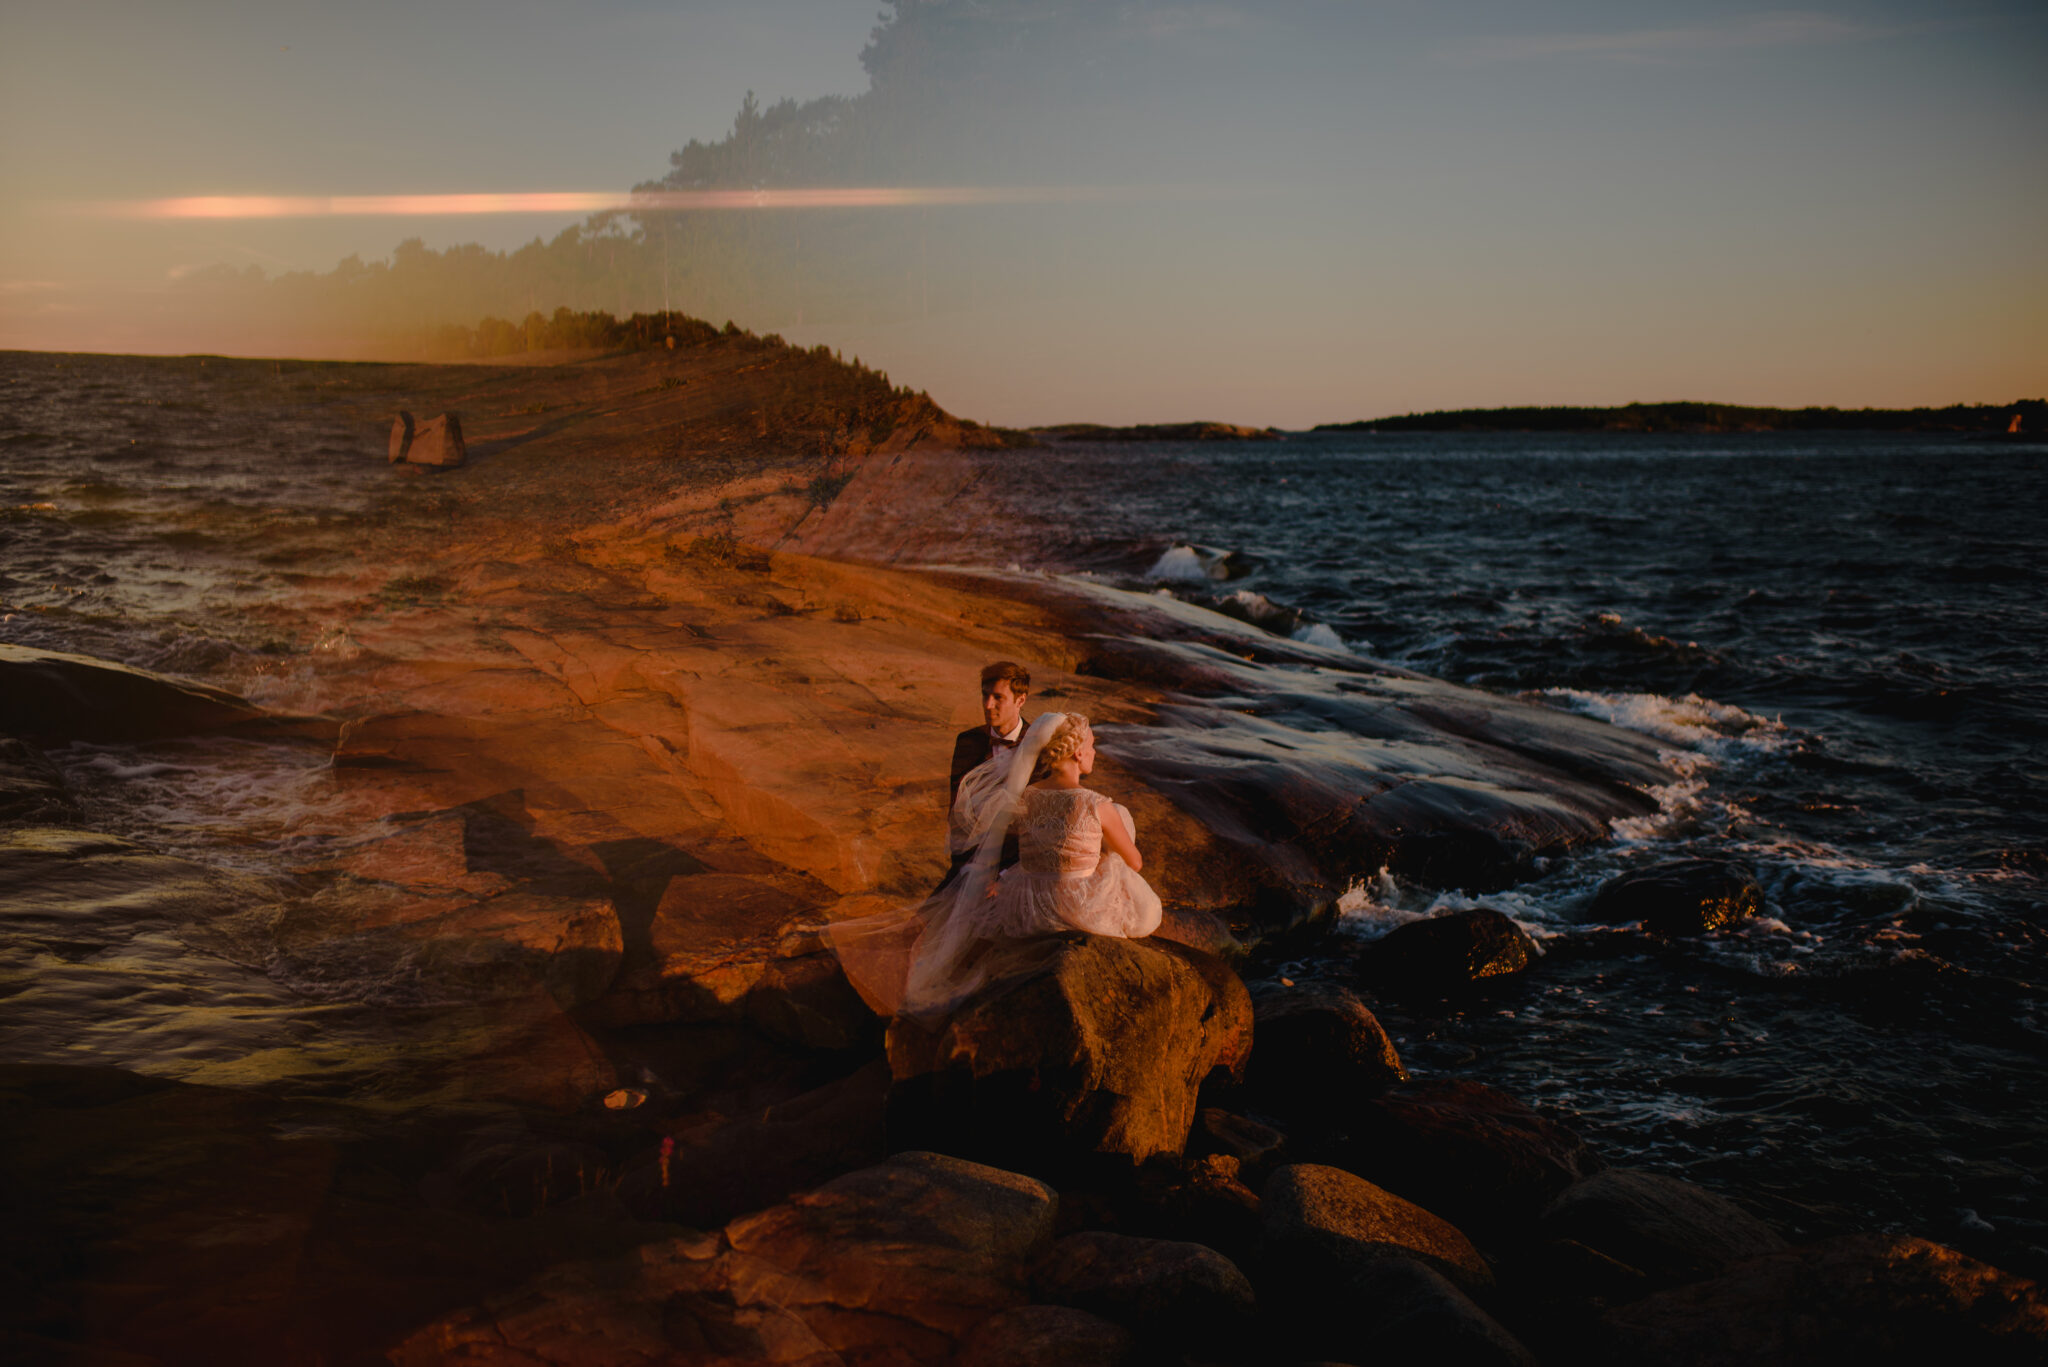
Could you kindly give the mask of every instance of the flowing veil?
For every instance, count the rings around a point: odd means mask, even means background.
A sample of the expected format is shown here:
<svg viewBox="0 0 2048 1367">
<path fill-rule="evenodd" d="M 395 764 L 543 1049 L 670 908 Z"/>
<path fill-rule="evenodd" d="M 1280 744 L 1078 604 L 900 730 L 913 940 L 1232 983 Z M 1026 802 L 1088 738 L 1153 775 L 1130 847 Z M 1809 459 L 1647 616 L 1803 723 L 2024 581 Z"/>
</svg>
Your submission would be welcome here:
<svg viewBox="0 0 2048 1367">
<path fill-rule="evenodd" d="M 827 926 L 824 935 L 854 987 L 869 1006 L 884 1016 L 932 1017 L 951 1010 L 982 985 L 986 974 L 978 966 L 988 939 L 983 934 L 988 891 L 1021 797 L 1043 748 L 1066 717 L 1054 711 L 1037 717 L 1019 743 L 994 815 L 963 874 L 919 904 Z"/>
</svg>

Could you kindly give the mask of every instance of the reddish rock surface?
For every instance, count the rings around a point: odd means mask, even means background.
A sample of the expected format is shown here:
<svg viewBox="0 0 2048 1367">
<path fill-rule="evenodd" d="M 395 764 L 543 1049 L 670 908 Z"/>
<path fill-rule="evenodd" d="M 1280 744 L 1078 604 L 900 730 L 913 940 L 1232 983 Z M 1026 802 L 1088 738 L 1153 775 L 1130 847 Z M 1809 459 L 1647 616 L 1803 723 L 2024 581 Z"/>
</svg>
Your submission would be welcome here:
<svg viewBox="0 0 2048 1367">
<path fill-rule="evenodd" d="M 1494 1285 L 1491 1268 L 1462 1232 L 1440 1217 L 1346 1171 L 1321 1165 L 1298 1164 L 1279 1168 L 1267 1182 L 1260 1205 L 1265 1244 L 1260 1284 L 1320 1286 L 1344 1280 L 1351 1270 L 1380 1257 L 1406 1257 L 1432 1268 L 1467 1292 L 1488 1290 Z"/>
<path fill-rule="evenodd" d="M 989 958 L 992 986 L 932 1028 L 901 1019 L 889 1028 L 889 1056 L 898 1083 L 891 1101 L 892 1134 L 905 1142 L 930 1142 L 1025 1170 L 1056 1174 L 1098 1158 L 1134 1163 L 1182 1151 L 1197 1109 L 1199 1088 L 1213 1071 L 1237 1069 L 1251 1047 L 1251 1008 L 1243 986 L 1229 966 L 1182 945 L 1077 935 L 1000 945 Z"/>
</svg>

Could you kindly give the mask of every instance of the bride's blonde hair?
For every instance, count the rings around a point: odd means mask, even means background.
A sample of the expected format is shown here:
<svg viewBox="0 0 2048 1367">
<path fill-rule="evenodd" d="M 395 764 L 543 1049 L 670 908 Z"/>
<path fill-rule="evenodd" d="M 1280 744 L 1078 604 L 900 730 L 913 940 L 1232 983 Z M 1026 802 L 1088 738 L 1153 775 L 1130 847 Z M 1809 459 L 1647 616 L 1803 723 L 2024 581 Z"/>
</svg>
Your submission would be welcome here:
<svg viewBox="0 0 2048 1367">
<path fill-rule="evenodd" d="M 1049 776 L 1054 765 L 1076 755 L 1087 738 L 1092 734 L 1088 718 L 1079 713 L 1067 713 L 1063 722 L 1057 727 L 1040 752 L 1033 769 L 1032 781 L 1035 782 Z"/>
</svg>

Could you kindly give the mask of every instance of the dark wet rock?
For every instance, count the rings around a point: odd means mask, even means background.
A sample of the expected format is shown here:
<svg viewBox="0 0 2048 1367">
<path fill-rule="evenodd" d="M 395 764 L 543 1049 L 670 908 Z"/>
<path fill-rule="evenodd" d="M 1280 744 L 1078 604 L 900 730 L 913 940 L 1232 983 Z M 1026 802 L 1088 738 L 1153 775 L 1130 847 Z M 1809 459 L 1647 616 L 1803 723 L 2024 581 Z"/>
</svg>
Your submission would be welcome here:
<svg viewBox="0 0 2048 1367">
<path fill-rule="evenodd" d="M 1270 979 L 1250 986 L 1255 1020 L 1254 1049 L 1246 1070 L 1245 1091 L 1265 1108 L 1287 1114 L 1342 1115 L 1407 1077 L 1392 1041 L 1369 1009 L 1347 987 L 1318 983 L 1289 984 Z"/>
<path fill-rule="evenodd" d="M 1026 1305 L 992 1315 L 969 1335 L 957 1360 L 957 1367 L 1121 1367 L 1136 1360 L 1137 1340 L 1127 1328 L 1100 1316 L 1064 1305 Z"/>
<path fill-rule="evenodd" d="M 931 1153 L 911 1152 L 844 1176 L 786 1203 L 728 1224 L 727 1281 L 735 1304 L 781 1306 L 797 1314 L 831 1349 L 857 1361 L 886 1347 L 909 1362 L 947 1362 L 965 1337 L 989 1315 L 1025 1302 L 1026 1265 L 1050 1246 L 1058 1201 L 1052 1190 L 1025 1176 Z"/>
<path fill-rule="evenodd" d="M 61 822 L 76 816 L 76 808 L 59 770 L 30 742 L 0 735 L 0 822 Z"/>
<path fill-rule="evenodd" d="M 1281 1131 L 1258 1120 L 1216 1107 L 1206 1107 L 1199 1112 L 1188 1146 L 1189 1156 L 1198 1157 L 1212 1154 L 1228 1156 L 1239 1164 L 1241 1171 L 1255 1171 L 1274 1160 L 1284 1148 L 1286 1137 Z"/>
<path fill-rule="evenodd" d="M 721 1258 L 724 1244 L 717 1234 L 691 1233 L 642 1246 L 615 1258 L 567 1262 L 543 1272 L 524 1285 L 420 1326 L 387 1353 L 395 1367 L 438 1367 L 452 1361 L 490 1367 L 581 1367 L 585 1364 L 655 1363 L 675 1360 L 679 1350 L 707 1346 L 739 1363 L 789 1361 L 820 1367 L 835 1360 L 798 1317 L 779 1307 L 739 1307 L 727 1294 Z M 781 1357 L 758 1349 L 773 1344 L 801 1349 Z"/>
<path fill-rule="evenodd" d="M 1103 1231 L 1084 1231 L 1059 1239 L 1031 1275 L 1034 1294 L 1040 1301 L 1079 1308 L 1126 1325 L 1148 1341 L 1211 1351 L 1235 1342 L 1250 1329 L 1256 1302 L 1251 1284 L 1232 1259 L 1200 1243 L 1135 1237 Z"/>
<path fill-rule="evenodd" d="M 1761 913 L 1763 897 L 1753 870 L 1737 862 L 1711 859 L 1687 859 L 1663 862 L 1611 878 L 1598 889 L 1588 911 L 1592 920 L 1608 923 L 1641 921 L 1647 930 L 1663 935 L 1688 935 L 1706 933 Z"/>
<path fill-rule="evenodd" d="M 1444 995 L 1524 971 L 1538 954 L 1528 936 L 1508 916 L 1489 908 L 1475 908 L 1422 919 L 1399 926 L 1370 947 L 1362 959 L 1360 974 L 1375 987 L 1400 995 Z"/>
<path fill-rule="evenodd" d="M 1363 1263 L 1353 1268 L 1333 1294 L 1286 1296 L 1277 1318 L 1300 1352 L 1323 1354 L 1360 1363 L 1412 1363 L 1443 1367 L 1533 1367 L 1535 1359 L 1526 1347 L 1444 1276 L 1412 1258 L 1391 1256 Z"/>
<path fill-rule="evenodd" d="M 1737 1265 L 1714 1279 L 1674 1288 L 1611 1312 L 1601 1321 L 1615 1362 L 1657 1362 L 1678 1367 L 1790 1367 L 1826 1359 L 1898 1367 L 1943 1361 L 2016 1367 L 2048 1360 L 2048 1300 L 2040 1287 L 1937 1244 L 1907 1235 L 1851 1235 L 1770 1255 Z"/>
<path fill-rule="evenodd" d="M 1733 1264 L 1784 1250 L 1786 1242 L 1764 1223 L 1726 1198 L 1681 1179 L 1643 1170 L 1610 1168 L 1572 1186 L 1557 1197 L 1542 1217 L 1538 1233 L 1548 1241 L 1570 1240 L 1640 1274 L 1642 1291 L 1651 1291 L 1720 1274 Z"/>
<path fill-rule="evenodd" d="M 1236 1159 L 1212 1153 L 1201 1157 L 1159 1156 L 1140 1166 L 1135 1175 L 1113 1184 L 1105 1204 L 1111 1214 L 1107 1220 L 1121 1232 L 1200 1244 L 1214 1249 L 1243 1266 L 1249 1264 L 1260 1238 L 1259 1196 L 1244 1180 Z"/>
<path fill-rule="evenodd" d="M 1470 1230 L 1494 1231 L 1532 1222 L 1556 1195 L 1604 1165 L 1581 1137 L 1503 1092 L 1469 1081 L 1431 1079 L 1403 1087 L 1361 1109 L 1351 1127 L 1350 1142 L 1343 1151 L 1346 1166 Z"/>
<path fill-rule="evenodd" d="M 639 1166 L 621 1190 L 633 1209 L 695 1227 L 719 1225 L 743 1212 L 761 1208 L 842 1173 L 880 1161 L 886 1155 L 885 1124 L 889 1076 L 886 1061 L 878 1060 L 857 1072 L 750 1116 L 719 1124 L 697 1126 L 677 1132 L 665 1172 L 659 1161 Z"/>
<path fill-rule="evenodd" d="M 406 460 L 414 437 L 414 418 L 410 412 L 401 411 L 394 420 L 387 445 L 387 462 L 395 464 Z"/>
<path fill-rule="evenodd" d="M 728 1224 L 723 1233 L 690 1234 L 645 1245 L 620 1258 L 564 1264 L 513 1291 L 427 1324 L 389 1354 L 398 1367 L 422 1367 L 451 1361 L 512 1364 L 790 1363 L 881 1362 L 935 1365 L 952 1361 L 961 1342 L 992 1314 L 1024 1304 L 1027 1268 L 1050 1244 L 1057 1203 L 1051 1190 L 1028 1178 L 928 1153 L 905 1153 Z"/>
<path fill-rule="evenodd" d="M 1183 1150 L 1197 1107 L 1197 1092 L 1213 1071 L 1239 1068 L 1251 1047 L 1252 1012 L 1244 987 L 1227 964 L 1180 945 L 1075 934 L 1004 943 L 989 952 L 990 985 L 945 1020 L 928 1027 L 901 1017 L 888 1030 L 889 1057 L 898 1083 L 891 1099 L 891 1141 L 918 1144 L 1030 1171 L 1055 1173 L 1107 1159 L 1124 1166 Z"/>
<path fill-rule="evenodd" d="M 1466 1292 L 1483 1292 L 1493 1285 L 1493 1271 L 1462 1232 L 1443 1219 L 1347 1171 L 1321 1165 L 1299 1164 L 1281 1168 L 1267 1181 L 1261 1204 L 1263 1242 L 1260 1269 L 1260 1288 L 1292 1287 L 1312 1296 L 1347 1279 L 1357 1268 L 1386 1257 L 1412 1257 L 1444 1275 Z"/>
<path fill-rule="evenodd" d="M 462 466 L 466 459 L 466 447 L 458 415 L 450 413 L 425 421 L 417 426 L 404 458 L 410 464 L 450 468 Z"/>
<path fill-rule="evenodd" d="M 100 741 L 121 741 L 229 730 L 296 730 L 317 733 L 333 729 L 314 719 L 278 717 L 227 691 L 177 680 L 92 657 L 0 644 L 0 730 L 21 736 Z"/>
</svg>

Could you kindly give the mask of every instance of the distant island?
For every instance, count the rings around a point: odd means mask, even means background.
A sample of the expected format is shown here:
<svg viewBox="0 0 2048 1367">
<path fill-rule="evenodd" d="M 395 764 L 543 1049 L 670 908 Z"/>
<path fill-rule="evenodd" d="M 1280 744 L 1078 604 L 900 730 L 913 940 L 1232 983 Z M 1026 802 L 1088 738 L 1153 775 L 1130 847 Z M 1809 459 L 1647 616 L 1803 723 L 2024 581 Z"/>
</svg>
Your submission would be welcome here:
<svg viewBox="0 0 2048 1367">
<path fill-rule="evenodd" d="M 1276 440 L 1280 435 L 1272 429 L 1251 427 L 1211 421 L 1196 421 L 1179 423 L 1115 426 L 1081 423 L 1046 426 L 1029 429 L 1041 441 L 1060 443 L 1069 442 L 1127 442 L 1241 440 Z"/>
<path fill-rule="evenodd" d="M 1640 403 L 1617 407 L 1554 406 L 1440 411 L 1317 426 L 1314 431 L 1443 432 L 1463 431 L 1713 433 L 1776 431 L 1897 431 L 2007 433 L 2017 416 L 2021 433 L 2048 433 L 2048 399 L 2030 399 L 2003 405 L 1955 405 L 1951 407 L 1898 409 L 1812 407 L 1793 409 L 1741 406 L 1703 402 Z"/>
</svg>

